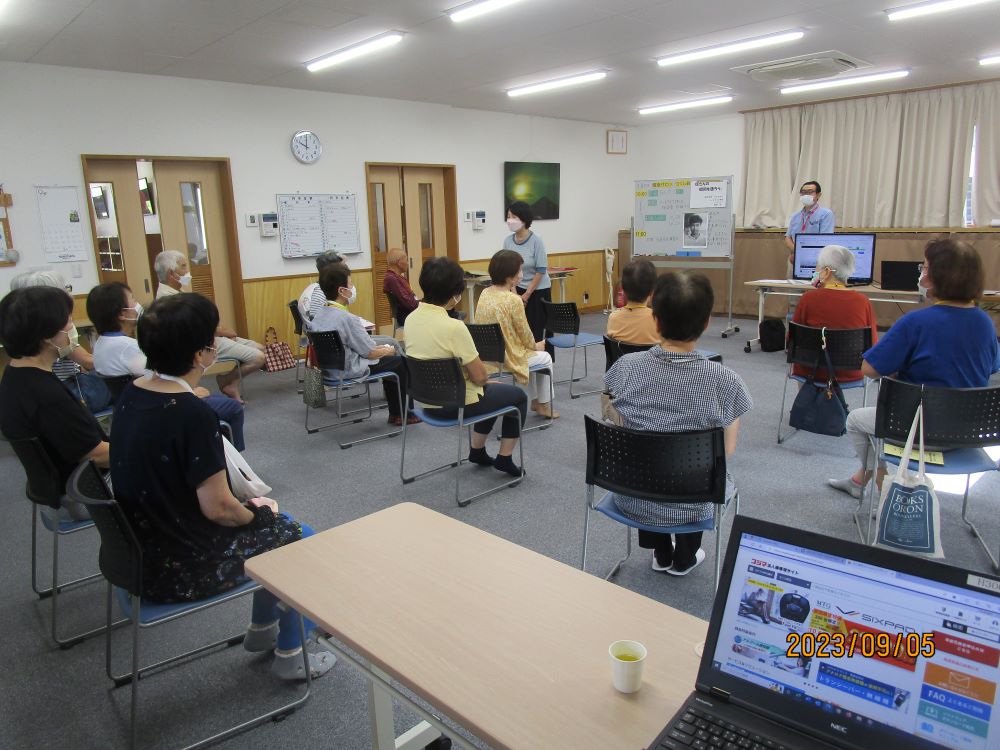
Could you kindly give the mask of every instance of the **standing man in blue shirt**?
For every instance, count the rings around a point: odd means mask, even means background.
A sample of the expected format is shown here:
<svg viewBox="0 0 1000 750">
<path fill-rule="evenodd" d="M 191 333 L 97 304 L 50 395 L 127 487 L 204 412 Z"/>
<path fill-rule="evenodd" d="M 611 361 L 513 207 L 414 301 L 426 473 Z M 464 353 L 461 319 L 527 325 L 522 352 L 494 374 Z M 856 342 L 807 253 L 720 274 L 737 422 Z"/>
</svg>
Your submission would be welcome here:
<svg viewBox="0 0 1000 750">
<path fill-rule="evenodd" d="M 796 236 L 801 233 L 812 234 L 833 234 L 835 219 L 833 212 L 829 209 L 820 206 L 821 188 L 819 183 L 815 181 L 807 181 L 800 187 L 799 196 L 803 207 L 791 217 L 785 237 L 785 244 L 788 250 L 788 278 L 792 276 L 792 267 Z"/>
</svg>

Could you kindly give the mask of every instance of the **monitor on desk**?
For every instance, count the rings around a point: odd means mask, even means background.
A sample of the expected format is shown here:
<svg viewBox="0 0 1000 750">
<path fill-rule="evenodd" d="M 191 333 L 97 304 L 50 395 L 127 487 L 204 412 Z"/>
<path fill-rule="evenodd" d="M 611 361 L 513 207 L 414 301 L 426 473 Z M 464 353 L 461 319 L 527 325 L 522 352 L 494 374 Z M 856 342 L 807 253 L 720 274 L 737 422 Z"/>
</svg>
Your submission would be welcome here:
<svg viewBox="0 0 1000 750">
<path fill-rule="evenodd" d="M 793 270 L 793 279 L 808 281 L 816 269 L 817 261 L 821 250 L 828 245 L 840 245 L 850 250 L 855 258 L 855 272 L 848 281 L 848 285 L 867 285 L 872 283 L 875 253 L 875 233 L 859 233 L 815 234 L 799 233 L 795 239 Z"/>
</svg>

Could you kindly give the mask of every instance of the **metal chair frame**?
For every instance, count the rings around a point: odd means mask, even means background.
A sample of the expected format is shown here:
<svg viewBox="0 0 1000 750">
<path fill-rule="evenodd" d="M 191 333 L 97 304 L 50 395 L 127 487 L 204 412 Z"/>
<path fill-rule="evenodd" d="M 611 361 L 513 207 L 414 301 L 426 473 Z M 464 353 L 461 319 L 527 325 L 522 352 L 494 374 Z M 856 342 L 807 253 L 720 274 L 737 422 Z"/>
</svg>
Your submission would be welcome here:
<svg viewBox="0 0 1000 750">
<path fill-rule="evenodd" d="M 360 378 L 332 379 L 323 376 L 324 384 L 335 387 L 335 399 L 337 415 L 336 421 L 326 425 L 315 427 L 309 426 L 310 405 L 306 404 L 305 426 L 308 434 L 313 434 L 322 430 L 339 428 L 360 423 L 372 417 L 374 413 L 370 388 L 372 383 L 380 382 L 387 377 L 395 380 L 400 399 L 406 401 L 398 374 L 391 372 L 369 374 Z M 320 371 L 332 369 L 344 372 L 346 353 L 338 331 L 307 331 L 307 336 L 314 350 Z M 343 410 L 343 390 L 355 386 L 363 387 L 367 402 L 367 408 Z M 347 449 L 354 445 L 399 435 L 402 431 L 398 429 L 348 442 L 337 441 L 340 449 Z M 366 413 L 364 417 L 354 418 L 355 414 Z M 380 404 L 377 408 L 388 408 L 386 404 Z M 400 412 L 404 411 L 401 403 Z"/>
<path fill-rule="evenodd" d="M 71 499 L 84 504 L 91 510 L 102 540 L 101 566 L 108 580 L 106 600 L 107 623 L 111 624 L 114 594 L 129 604 L 126 620 L 132 623 L 132 643 L 131 672 L 115 675 L 112 668 L 112 643 L 110 627 L 106 627 L 106 672 L 116 688 L 131 683 L 129 747 L 135 749 L 138 738 L 138 690 L 140 682 L 151 672 L 213 649 L 241 644 L 245 638 L 244 632 L 141 667 L 139 632 L 238 599 L 261 589 L 260 585 L 250 581 L 228 592 L 199 601 L 174 605 L 178 611 L 146 622 L 141 621 L 143 601 L 137 592 L 142 589 L 142 547 L 131 525 L 95 466 L 89 460 L 76 469 L 70 479 L 67 488 Z M 279 721 L 291 714 L 308 699 L 311 691 L 311 678 L 303 619 L 299 614 L 298 622 L 303 645 L 302 655 L 306 678 L 304 693 L 292 701 L 187 746 L 185 750 L 205 747 L 270 720 Z"/>
<path fill-rule="evenodd" d="M 608 495 L 595 504 L 595 486 L 614 492 L 643 498 L 667 504 L 706 501 L 715 504 L 710 528 L 702 522 L 662 527 L 649 526 L 623 517 L 609 517 L 626 527 L 626 554 L 603 577 L 608 580 L 617 573 L 632 553 L 632 528 L 669 534 L 703 531 L 715 531 L 714 589 L 718 587 L 722 558 L 722 524 L 731 506 L 738 515 L 740 499 L 738 489 L 728 502 L 726 498 L 726 463 L 724 433 L 722 428 L 699 431 L 672 433 L 637 431 L 602 422 L 584 415 L 587 446 L 586 475 L 586 508 L 581 570 L 585 570 L 589 540 L 590 520 L 593 511 L 605 512 L 601 507 Z M 684 467 L 678 474 L 687 484 L 702 469 L 705 478 L 701 485 L 708 496 L 702 498 L 655 491 L 654 487 L 667 484 L 666 480 L 675 475 L 671 468 L 676 464 Z M 649 453 L 667 456 L 682 456 L 676 460 L 651 463 L 644 458 Z M 631 448 L 639 449 L 617 450 L 611 443 L 617 438 L 624 438 Z M 707 451 L 708 460 L 697 464 Z"/>
<path fill-rule="evenodd" d="M 777 441 L 779 445 L 798 432 L 797 427 L 783 436 L 782 428 L 785 418 L 785 406 L 789 381 L 805 383 L 807 379 L 793 374 L 793 368 L 796 364 L 811 368 L 817 366 L 825 368 L 824 347 L 828 350 L 835 370 L 859 370 L 863 362 L 863 353 L 872 347 L 871 328 L 839 329 L 806 326 L 789 321 L 789 333 L 786 359 L 788 366 L 783 383 L 782 396 L 777 429 Z M 842 390 L 862 389 L 862 407 L 867 406 L 868 386 L 872 381 L 865 376 L 861 380 L 839 381 Z"/>
<path fill-rule="evenodd" d="M 587 349 L 593 346 L 598 346 L 602 344 L 602 338 L 592 334 L 585 334 L 584 343 L 580 343 L 580 317 L 576 304 L 572 302 L 553 303 L 546 300 L 541 300 L 546 312 L 546 331 L 554 334 L 573 335 L 573 345 L 569 347 L 556 345 L 551 336 L 546 340 L 555 348 L 571 348 L 573 352 L 572 356 L 570 377 L 568 380 L 554 381 L 554 385 L 569 383 L 569 389 L 571 400 L 586 395 L 601 393 L 603 389 L 601 388 L 574 393 L 573 384 L 585 379 L 589 376 Z M 578 348 L 584 350 L 584 374 L 580 377 L 575 377 L 575 362 Z"/>
<path fill-rule="evenodd" d="M 298 307 L 298 300 L 292 300 L 287 305 L 293 320 L 293 329 L 296 336 L 297 345 L 296 354 L 296 372 L 297 394 L 303 394 L 304 372 L 304 368 L 306 365 L 306 348 L 308 340 L 304 332 L 304 325 L 302 317 Z"/>
<path fill-rule="evenodd" d="M 498 364 L 498 370 L 491 376 L 504 377 L 510 376 L 512 384 L 516 383 L 514 373 L 504 370 L 505 354 L 505 343 L 500 325 L 496 323 L 488 324 L 467 324 L 482 361 Z M 529 366 L 529 373 L 548 373 L 550 386 L 550 409 L 554 412 L 555 400 L 554 375 L 553 366 Z M 547 429 L 553 424 L 554 420 L 551 416 L 544 419 L 538 424 L 528 427 L 523 427 L 522 432 Z"/>
<path fill-rule="evenodd" d="M 911 384 L 887 376 L 882 378 L 877 405 L 875 433 L 869 437 L 869 447 L 880 460 L 898 466 L 899 458 L 884 454 L 885 443 L 905 444 L 918 404 L 924 404 L 924 438 L 927 445 L 964 449 L 962 458 L 969 458 L 968 448 L 982 455 L 973 456 L 982 463 L 973 473 L 989 469 L 1000 470 L 1000 465 L 981 449 L 986 446 L 1000 445 L 1000 385 L 977 388 L 945 388 Z M 1000 556 L 993 553 L 978 528 L 968 517 L 971 474 L 955 468 L 954 455 L 952 466 L 947 465 L 949 453 L 946 449 L 944 466 L 931 465 L 928 473 L 966 475 L 966 484 L 963 496 L 961 518 L 988 556 L 994 569 L 1000 572 Z M 874 543 L 872 520 L 877 511 L 874 475 L 859 500 L 853 516 L 862 543 Z M 863 530 L 860 515 L 867 499 L 869 505 L 866 534 Z M 917 461 L 910 461 L 910 470 L 917 471 Z M 887 473 L 886 480 L 892 481 Z"/>
<path fill-rule="evenodd" d="M 476 423 L 509 413 L 517 414 L 521 434 L 524 430 L 517 407 L 512 405 L 492 412 L 467 419 L 464 414 L 465 396 L 465 381 L 458 358 L 450 359 L 419 360 L 406 355 L 405 360 L 409 375 L 410 394 L 414 400 L 435 407 L 448 407 L 457 409 L 457 416 L 452 420 L 439 420 L 433 416 L 434 409 L 418 408 L 414 410 L 429 427 L 457 427 L 457 460 L 410 476 L 405 475 L 405 462 L 407 427 L 407 419 L 409 412 L 409 399 L 406 399 L 402 431 L 403 435 L 400 465 L 400 476 L 404 485 L 441 471 L 455 469 L 455 501 L 459 507 L 465 507 L 475 500 L 509 487 L 513 487 L 521 483 L 523 477 L 507 479 L 500 484 L 465 498 L 461 496 L 459 467 L 468 460 L 463 455 L 465 448 L 464 434 Z M 433 387 L 425 385 L 423 375 L 433 369 L 435 376 L 446 382 L 443 386 Z M 524 468 L 523 433 L 518 442 L 520 466 Z M 434 425 L 434 421 L 447 421 L 447 424 Z"/>
</svg>

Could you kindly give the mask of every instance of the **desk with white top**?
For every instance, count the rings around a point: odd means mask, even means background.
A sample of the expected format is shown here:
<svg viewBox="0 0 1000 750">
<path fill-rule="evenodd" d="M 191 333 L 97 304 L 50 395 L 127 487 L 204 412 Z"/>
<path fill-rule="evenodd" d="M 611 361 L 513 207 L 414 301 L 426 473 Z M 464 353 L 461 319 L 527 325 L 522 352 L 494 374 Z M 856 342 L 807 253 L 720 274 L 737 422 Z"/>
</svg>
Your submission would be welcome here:
<svg viewBox="0 0 1000 750">
<path fill-rule="evenodd" d="M 246 561 L 246 573 L 332 634 L 331 646 L 370 681 L 369 701 L 373 749 L 422 747 L 444 728 L 435 716 L 396 690 L 397 682 L 491 747 L 516 749 L 639 750 L 652 741 L 693 689 L 699 661 L 694 647 L 705 639 L 707 622 L 411 502 L 394 506 Z M 649 648 L 642 690 L 629 696 L 613 690 L 608 646 L 617 639 L 637 639 Z M 391 696 L 403 701 L 426 719 L 398 740 L 394 737 Z M 448 733 L 457 747 L 470 746 L 452 731 Z"/>
</svg>

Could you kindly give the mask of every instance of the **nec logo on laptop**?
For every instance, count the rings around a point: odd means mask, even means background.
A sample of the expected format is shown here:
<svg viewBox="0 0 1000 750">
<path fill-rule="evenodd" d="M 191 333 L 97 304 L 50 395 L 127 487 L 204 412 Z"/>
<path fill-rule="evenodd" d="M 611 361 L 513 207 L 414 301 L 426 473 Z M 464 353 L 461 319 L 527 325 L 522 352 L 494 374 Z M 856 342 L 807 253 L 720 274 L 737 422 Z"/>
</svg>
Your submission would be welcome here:
<svg viewBox="0 0 1000 750">
<path fill-rule="evenodd" d="M 846 726 L 832 722 L 830 724 L 830 728 L 844 735 L 848 734 L 848 729 Z"/>
</svg>

